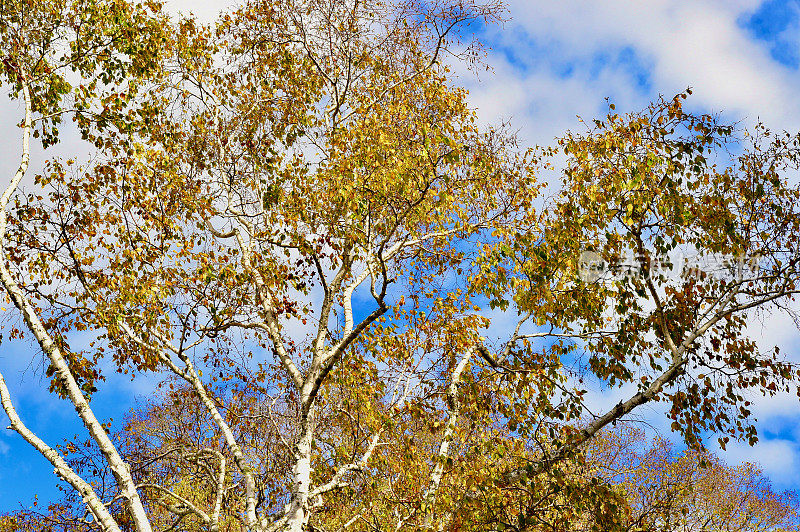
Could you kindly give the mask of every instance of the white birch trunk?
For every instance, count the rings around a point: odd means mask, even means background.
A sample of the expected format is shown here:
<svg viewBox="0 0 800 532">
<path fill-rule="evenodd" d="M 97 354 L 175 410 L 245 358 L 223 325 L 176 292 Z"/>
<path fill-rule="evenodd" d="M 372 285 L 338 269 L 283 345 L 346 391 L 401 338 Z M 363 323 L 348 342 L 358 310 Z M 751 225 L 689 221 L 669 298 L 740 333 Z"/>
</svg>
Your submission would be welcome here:
<svg viewBox="0 0 800 532">
<path fill-rule="evenodd" d="M 32 127 L 32 113 L 31 98 L 25 72 L 19 71 L 25 105 L 25 116 L 23 130 L 23 151 L 19 168 L 0 199 L 0 282 L 14 304 L 19 310 L 27 327 L 54 368 L 56 378 L 64 388 L 67 397 L 74 406 L 90 435 L 98 446 L 115 478 L 136 531 L 141 532 L 151 532 L 151 527 L 138 493 L 127 465 L 118 452 L 104 428 L 94 414 L 60 350 L 46 329 L 35 309 L 23 292 L 14 276 L 8 268 L 4 246 L 7 223 L 7 204 L 27 171 L 30 155 L 29 141 Z"/>
<path fill-rule="evenodd" d="M 301 532 L 305 526 L 310 516 L 309 507 L 311 488 L 311 474 L 312 470 L 311 459 L 313 436 L 313 417 L 309 414 L 304 420 L 299 438 L 294 449 L 294 465 L 292 471 L 292 496 L 287 513 L 286 532 Z"/>
</svg>

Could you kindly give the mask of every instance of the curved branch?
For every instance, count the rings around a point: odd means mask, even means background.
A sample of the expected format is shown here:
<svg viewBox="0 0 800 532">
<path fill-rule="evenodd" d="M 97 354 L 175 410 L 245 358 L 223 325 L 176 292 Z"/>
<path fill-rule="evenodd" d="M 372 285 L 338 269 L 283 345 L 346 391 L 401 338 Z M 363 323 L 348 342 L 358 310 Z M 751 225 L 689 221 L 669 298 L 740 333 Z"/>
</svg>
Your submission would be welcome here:
<svg viewBox="0 0 800 532">
<path fill-rule="evenodd" d="M 96 521 L 104 532 L 119 532 L 120 528 L 89 483 L 84 480 L 70 467 L 59 453 L 45 443 L 22 422 L 13 405 L 9 391 L 1 373 L 0 376 L 0 401 L 4 410 L 10 419 L 11 424 L 8 428 L 18 433 L 54 466 L 55 473 L 71 485 L 81 496 L 84 503 Z"/>
</svg>

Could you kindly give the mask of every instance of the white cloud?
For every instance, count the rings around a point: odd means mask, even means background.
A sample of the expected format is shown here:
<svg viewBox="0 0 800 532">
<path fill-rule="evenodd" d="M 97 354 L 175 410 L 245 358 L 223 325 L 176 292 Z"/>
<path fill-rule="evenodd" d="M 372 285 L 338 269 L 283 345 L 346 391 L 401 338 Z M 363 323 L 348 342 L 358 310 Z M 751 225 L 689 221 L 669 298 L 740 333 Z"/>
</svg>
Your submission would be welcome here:
<svg viewBox="0 0 800 532">
<path fill-rule="evenodd" d="M 798 74 L 771 59 L 766 44 L 751 40 L 736 20 L 757 7 L 757 1 L 721 2 L 685 2 L 661 0 L 645 2 L 612 1 L 604 2 L 575 1 L 513 0 L 509 5 L 511 19 L 501 31 L 490 31 L 490 39 L 515 51 L 516 56 L 525 57 L 524 46 L 546 46 L 545 63 L 578 63 L 576 70 L 564 80 L 551 74 L 551 81 L 558 86 L 567 88 L 560 101 L 562 107 L 577 110 L 585 109 L 589 102 L 601 102 L 605 96 L 628 97 L 632 91 L 631 79 L 619 75 L 603 80 L 586 80 L 585 73 L 599 66 L 590 60 L 598 55 L 628 48 L 647 64 L 652 93 L 644 96 L 651 97 L 660 92 L 669 96 L 692 85 L 695 94 L 694 103 L 709 109 L 720 110 L 753 120 L 759 116 L 776 126 L 788 128 L 800 124 L 800 108 L 795 97 Z M 516 72 L 518 80 L 536 80 L 547 71 L 540 65 L 535 73 Z M 570 86 L 573 76 L 583 85 L 584 98 L 575 98 L 575 89 Z M 569 119 L 577 113 L 566 111 L 563 116 Z M 534 93 L 529 104 L 536 105 Z M 490 55 L 490 64 L 498 59 Z M 525 119 L 538 117 L 535 112 Z"/>
<path fill-rule="evenodd" d="M 747 462 L 757 464 L 763 469 L 764 473 L 778 489 L 784 489 L 795 488 L 797 480 L 796 474 L 800 466 L 800 450 L 795 442 L 783 439 L 762 440 L 757 446 L 751 447 L 745 443 L 737 442 L 729 443 L 725 451 L 719 451 L 722 458 L 730 465 L 737 465 Z"/>
</svg>

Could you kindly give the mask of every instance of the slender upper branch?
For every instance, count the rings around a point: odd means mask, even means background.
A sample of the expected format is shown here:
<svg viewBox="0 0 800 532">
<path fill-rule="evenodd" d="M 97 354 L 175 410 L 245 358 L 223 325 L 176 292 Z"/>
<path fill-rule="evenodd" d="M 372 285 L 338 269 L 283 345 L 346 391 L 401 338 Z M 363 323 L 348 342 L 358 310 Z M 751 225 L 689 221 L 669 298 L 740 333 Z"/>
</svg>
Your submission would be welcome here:
<svg viewBox="0 0 800 532">
<path fill-rule="evenodd" d="M 429 508 L 427 519 L 433 517 L 430 508 L 435 502 L 437 492 L 442 480 L 450 445 L 453 441 L 460 411 L 461 403 L 458 397 L 458 388 L 463 374 L 478 346 L 474 344 L 465 351 L 452 373 L 446 394 L 449 413 L 448 418 L 437 453 L 434 457 L 434 466 L 430 478 L 430 482 L 424 494 L 423 498 Z"/>
<path fill-rule="evenodd" d="M 220 430 L 227 445 L 234 457 L 235 462 L 244 477 L 246 492 L 246 516 L 249 527 L 255 526 L 257 522 L 256 514 L 255 485 L 252 469 L 249 465 L 230 427 L 221 414 L 214 401 L 209 395 L 193 364 L 186 354 L 172 347 L 168 350 L 179 353 L 178 357 L 185 366 L 182 370 L 163 349 L 163 346 L 153 346 L 137 335 L 127 323 L 121 322 L 120 327 L 130 339 L 144 348 L 155 352 L 163 363 L 174 373 L 190 384 Z M 150 331 L 163 345 L 169 345 L 168 340 L 156 332 Z"/>
</svg>

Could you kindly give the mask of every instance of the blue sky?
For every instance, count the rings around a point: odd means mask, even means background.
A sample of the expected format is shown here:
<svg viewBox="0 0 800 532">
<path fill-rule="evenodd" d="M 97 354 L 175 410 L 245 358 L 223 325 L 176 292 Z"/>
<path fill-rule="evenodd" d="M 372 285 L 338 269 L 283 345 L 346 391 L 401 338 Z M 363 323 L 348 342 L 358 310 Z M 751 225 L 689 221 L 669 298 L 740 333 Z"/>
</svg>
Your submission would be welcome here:
<svg viewBox="0 0 800 532">
<path fill-rule="evenodd" d="M 720 111 L 728 120 L 751 124 L 760 118 L 774 129 L 800 130 L 800 1 L 721 0 L 714 2 L 701 0 L 595 1 L 560 0 L 556 1 L 508 0 L 508 20 L 500 27 L 481 28 L 479 37 L 489 44 L 485 61 L 490 69 L 476 74 L 454 64 L 459 82 L 470 89 L 470 100 L 484 124 L 496 124 L 506 120 L 519 134 L 522 145 L 546 144 L 567 129 L 580 127 L 577 115 L 588 120 L 604 113 L 607 96 L 622 110 L 639 109 L 659 94 L 672 95 L 690 86 L 695 90 L 690 105 L 705 111 Z M 755 411 L 762 440 L 755 448 L 733 443 L 722 456 L 729 462 L 758 461 L 779 489 L 800 489 L 800 405 L 796 397 L 783 396 L 771 399 L 755 398 Z M 52 445 L 79 431 L 71 407 L 47 394 L 34 349 L 26 344 L 1 344 L 0 366 L 26 422 Z M 51 467 L 12 432 L 0 431 L 0 511 L 18 509 L 18 503 L 31 504 L 35 492 L 45 499 L 56 494 Z M 153 392 L 153 379 L 133 382 L 123 376 L 113 375 L 93 401 L 101 414 L 120 422 L 136 398 Z M 777 343 L 789 357 L 799 362 L 800 333 L 789 318 L 769 317 L 751 327 L 751 332 L 766 348 Z M 0 102 L 0 135 L 7 140 L 0 162 L 0 180 L 7 180 L 18 156 L 15 124 L 19 119 L 19 106 Z M 187 0 L 167 0 L 171 10 L 194 10 L 199 17 L 210 20 L 217 8 L 230 5 L 223 1 L 205 3 L 200 9 Z M 597 406 L 617 403 L 622 391 L 593 396 Z M 664 418 L 652 409 L 643 413 L 656 427 L 665 427 Z M 67 143 L 60 149 L 68 151 L 78 145 Z"/>
<path fill-rule="evenodd" d="M 771 58 L 783 65 L 796 70 L 800 64 L 800 51 L 796 42 L 798 22 L 798 2 L 774 1 L 768 1 L 760 5 L 756 10 L 745 13 L 737 21 L 753 38 L 764 43 L 768 48 Z"/>
<path fill-rule="evenodd" d="M 621 111 L 640 109 L 660 94 L 671 96 L 691 86 L 694 92 L 688 104 L 698 111 L 720 112 L 725 119 L 748 126 L 760 119 L 773 129 L 800 130 L 800 2 L 731 0 L 725 2 L 654 0 L 636 2 L 609 0 L 604 2 L 512 0 L 508 2 L 510 19 L 501 27 L 487 28 L 482 36 L 489 46 L 486 61 L 491 70 L 477 76 L 463 70 L 459 73 L 482 120 L 489 125 L 505 120 L 519 133 L 522 145 L 547 144 L 567 129 L 580 129 L 579 116 L 587 120 L 604 114 L 609 97 Z M 794 394 L 771 398 L 753 397 L 761 442 L 754 447 L 733 442 L 722 456 L 727 462 L 758 461 L 778 488 L 800 490 L 800 403 Z M 777 344 L 788 357 L 800 363 L 800 332 L 788 316 L 771 316 L 750 325 L 750 332 L 765 349 Z M 598 411 L 631 393 L 625 389 L 592 395 Z M 639 413 L 667 436 L 666 420 L 655 407 Z"/>
</svg>

